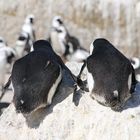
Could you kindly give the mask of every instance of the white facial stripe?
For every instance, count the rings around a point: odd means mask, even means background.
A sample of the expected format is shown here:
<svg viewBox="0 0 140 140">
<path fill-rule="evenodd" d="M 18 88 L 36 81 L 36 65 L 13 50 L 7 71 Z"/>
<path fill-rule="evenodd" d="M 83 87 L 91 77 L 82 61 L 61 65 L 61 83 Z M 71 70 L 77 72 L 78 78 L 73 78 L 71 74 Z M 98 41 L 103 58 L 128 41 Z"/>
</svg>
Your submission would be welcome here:
<svg viewBox="0 0 140 140">
<path fill-rule="evenodd" d="M 61 16 L 56 16 L 53 18 L 52 25 L 54 28 L 58 28 L 60 25 L 60 23 L 56 20 L 60 19 L 62 22 L 62 20 Z"/>
<path fill-rule="evenodd" d="M 34 15 L 30 14 L 32 15 L 28 15 L 25 20 L 25 23 L 30 23 L 30 22 L 31 17 L 34 21 L 35 16 L 34 18 Z"/>
<path fill-rule="evenodd" d="M 60 73 L 54 84 L 52 86 L 50 90 L 49 91 L 47 101 L 47 105 L 50 105 L 52 103 L 52 99 L 56 91 L 57 87 L 60 82 L 62 78 L 62 71 L 60 67 Z"/>
</svg>

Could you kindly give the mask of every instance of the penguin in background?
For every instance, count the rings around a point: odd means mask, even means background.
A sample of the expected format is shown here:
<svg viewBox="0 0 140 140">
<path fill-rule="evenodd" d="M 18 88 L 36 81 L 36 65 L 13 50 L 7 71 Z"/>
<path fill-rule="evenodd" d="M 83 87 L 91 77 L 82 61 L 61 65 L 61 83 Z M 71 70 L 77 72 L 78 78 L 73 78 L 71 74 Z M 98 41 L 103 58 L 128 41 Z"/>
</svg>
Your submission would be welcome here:
<svg viewBox="0 0 140 140">
<path fill-rule="evenodd" d="M 12 63 L 14 60 L 16 56 L 16 53 L 13 48 L 9 47 L 1 47 L 0 50 L 0 90 L 2 91 L 4 86 L 6 73 L 9 72 L 10 69 L 12 65 Z"/>
<path fill-rule="evenodd" d="M 24 56 L 30 52 L 31 50 L 31 46 L 32 48 L 33 43 L 36 39 L 34 25 L 34 19 L 35 19 L 34 15 L 31 14 L 27 16 L 25 20 L 20 33 L 18 38 L 16 42 L 15 48 L 17 55 L 17 59 L 18 59 Z"/>
<path fill-rule="evenodd" d="M 31 14 L 27 16 L 22 27 L 22 32 L 28 33 L 31 40 L 33 43 L 36 39 L 35 30 L 34 28 L 34 24 L 35 16 Z"/>
<path fill-rule="evenodd" d="M 30 38 L 29 34 L 26 32 L 21 32 L 19 35 L 19 36 L 16 42 L 15 49 L 17 55 L 17 59 L 18 59 L 24 56 L 29 53 L 31 49 L 32 41 Z"/>
<path fill-rule="evenodd" d="M 6 58 L 7 58 L 7 62 L 10 64 L 12 62 L 12 58 L 16 56 L 16 54 L 15 50 L 11 47 L 9 47 L 7 41 L 2 37 L 0 37 L 0 51 L 1 55 L 0 58 L 3 58 L 3 56 Z M 3 54 L 4 54 L 5 55 L 3 55 Z"/>
<path fill-rule="evenodd" d="M 74 61 L 81 62 L 85 60 L 89 55 L 88 51 L 85 49 L 81 47 L 79 40 L 75 37 L 70 35 L 67 29 L 64 24 L 63 19 L 59 16 L 57 16 L 53 18 L 52 25 L 52 29 L 50 35 L 50 40 L 53 47 L 57 54 L 58 54 L 67 61 Z"/>
<path fill-rule="evenodd" d="M 0 48 L 3 47 L 9 46 L 7 44 L 7 43 L 4 38 L 0 36 Z"/>
<path fill-rule="evenodd" d="M 139 83 L 140 81 L 140 58 L 136 57 L 132 57 L 131 59 L 130 57 L 130 61 L 135 71 L 136 77 L 136 79 Z"/>
<path fill-rule="evenodd" d="M 46 39 L 51 43 L 51 44 L 55 52 L 60 56 L 61 56 L 61 59 L 64 53 L 65 53 L 65 49 L 64 45 L 61 45 L 61 42 L 59 38 L 58 33 L 56 30 L 57 30 L 58 27 L 59 29 L 60 24 L 64 24 L 63 23 L 60 16 L 55 16 L 52 21 L 52 23 L 50 33 L 49 38 Z"/>
</svg>

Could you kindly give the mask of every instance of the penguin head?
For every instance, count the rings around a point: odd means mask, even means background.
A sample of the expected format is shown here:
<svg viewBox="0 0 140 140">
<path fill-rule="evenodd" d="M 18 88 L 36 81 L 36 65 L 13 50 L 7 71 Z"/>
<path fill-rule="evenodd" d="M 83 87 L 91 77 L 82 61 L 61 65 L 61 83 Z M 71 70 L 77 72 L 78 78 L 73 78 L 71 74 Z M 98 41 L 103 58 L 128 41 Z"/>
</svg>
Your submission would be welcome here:
<svg viewBox="0 0 140 140">
<path fill-rule="evenodd" d="M 34 42 L 33 44 L 33 48 L 34 50 L 43 49 L 41 48 L 48 50 L 52 50 L 52 46 L 50 44 L 47 40 L 38 40 Z"/>
<path fill-rule="evenodd" d="M 58 28 L 63 25 L 63 20 L 61 16 L 55 16 L 52 21 L 52 27 L 57 29 Z"/>
<path fill-rule="evenodd" d="M 4 38 L 2 37 L 0 37 L 0 47 L 4 47 L 8 45 L 7 44 Z"/>
<path fill-rule="evenodd" d="M 138 69 L 140 66 L 140 59 L 136 57 L 132 57 L 130 60 L 131 63 L 134 69 Z"/>
<path fill-rule="evenodd" d="M 4 56 L 5 60 L 7 60 L 7 63 L 11 64 L 11 63 L 15 57 L 16 55 L 16 53 L 14 49 L 10 47 L 2 47 L 1 49 L 0 47 L 1 56 L 3 53 L 3 58 Z"/>
<path fill-rule="evenodd" d="M 112 45 L 109 41 L 104 38 L 99 38 L 95 39 L 95 41 L 93 43 L 94 46 L 99 46 L 108 45 Z"/>
<path fill-rule="evenodd" d="M 29 35 L 29 34 L 25 32 L 21 32 L 18 38 L 19 41 L 24 41 L 28 39 Z"/>
<path fill-rule="evenodd" d="M 33 14 L 31 14 L 27 16 L 25 20 L 25 24 L 26 23 L 34 24 L 34 18 L 35 18 Z"/>
<path fill-rule="evenodd" d="M 112 44 L 107 40 L 103 38 L 98 38 L 96 39 L 91 43 L 90 48 L 90 55 L 93 53 L 94 49 L 94 48 L 98 46 L 98 47 L 107 46 L 112 46 Z"/>
<path fill-rule="evenodd" d="M 0 42 L 5 42 L 3 37 L 0 37 Z"/>
</svg>

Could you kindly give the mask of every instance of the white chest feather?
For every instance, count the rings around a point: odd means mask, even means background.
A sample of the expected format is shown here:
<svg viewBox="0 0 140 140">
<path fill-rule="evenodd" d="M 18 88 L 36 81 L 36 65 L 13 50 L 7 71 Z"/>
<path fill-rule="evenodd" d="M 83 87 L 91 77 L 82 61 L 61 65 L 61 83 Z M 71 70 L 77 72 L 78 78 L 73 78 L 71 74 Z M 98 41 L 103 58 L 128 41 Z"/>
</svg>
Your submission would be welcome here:
<svg viewBox="0 0 140 140">
<path fill-rule="evenodd" d="M 49 91 L 47 101 L 47 105 L 50 105 L 52 103 L 52 99 L 60 82 L 62 78 L 62 70 L 60 68 L 60 73 L 54 84 L 52 86 Z"/>
<path fill-rule="evenodd" d="M 52 31 L 51 34 L 51 40 L 53 48 L 57 54 L 61 55 L 60 56 L 64 54 L 65 50 L 64 49 L 65 49 L 63 44 L 62 44 L 60 43 L 62 42 L 59 38 L 58 33 L 56 31 Z M 63 47 L 62 49 L 62 45 L 63 45 Z"/>
</svg>

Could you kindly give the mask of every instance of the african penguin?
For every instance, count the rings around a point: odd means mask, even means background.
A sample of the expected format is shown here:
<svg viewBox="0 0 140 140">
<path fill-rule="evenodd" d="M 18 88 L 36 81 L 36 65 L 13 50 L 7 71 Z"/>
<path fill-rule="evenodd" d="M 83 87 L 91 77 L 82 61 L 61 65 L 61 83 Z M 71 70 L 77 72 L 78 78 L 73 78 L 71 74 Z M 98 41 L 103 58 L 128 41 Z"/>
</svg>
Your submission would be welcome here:
<svg viewBox="0 0 140 140">
<path fill-rule="evenodd" d="M 120 52 L 107 40 L 103 38 L 98 38 L 100 39 L 97 39 L 91 44 L 90 49 L 90 55 L 85 62 L 82 68 L 78 77 L 80 78 L 83 70 L 85 66 L 87 69 L 87 81 L 90 94 L 91 92 L 91 97 L 101 104 L 107 106 L 111 107 L 111 109 L 117 111 L 121 111 L 124 104 L 126 100 L 132 96 L 130 95 L 134 92 L 137 81 L 136 82 L 134 70 L 129 60 Z"/>
<path fill-rule="evenodd" d="M 3 37 L 0 37 L 0 49 L 2 47 L 6 47 L 7 45 L 7 43 Z"/>
<path fill-rule="evenodd" d="M 34 42 L 33 46 L 34 50 L 25 56 L 19 59 L 15 62 L 13 66 L 12 73 L 7 84 L 6 83 L 5 90 L 12 82 L 14 93 L 13 101 L 17 112 L 20 112 L 24 114 L 28 114 L 38 109 L 39 108 L 44 107 L 51 104 L 54 95 L 58 86 L 61 81 L 62 77 L 62 71 L 65 70 L 70 74 L 76 84 L 77 80 L 76 77 L 72 75 L 71 71 L 66 67 L 61 59 L 53 50 L 49 42 L 45 40 L 39 40 L 35 42 Z"/>
<path fill-rule="evenodd" d="M 22 32 L 28 33 L 31 40 L 33 43 L 36 39 L 34 25 L 34 19 L 35 19 L 34 15 L 30 14 L 32 15 L 28 15 L 26 18 L 24 23 L 22 27 Z"/>
<path fill-rule="evenodd" d="M 134 57 L 133 56 L 130 60 L 131 63 L 135 71 L 136 77 L 136 79 L 139 83 L 140 81 L 140 58 Z"/>
<path fill-rule="evenodd" d="M 61 56 L 62 59 L 62 55 L 63 55 L 65 51 L 65 47 L 63 45 L 62 46 L 58 36 L 58 34 L 56 30 L 58 27 L 59 29 L 60 23 L 63 24 L 62 18 L 59 16 L 55 16 L 52 21 L 52 24 L 50 33 L 49 38 L 46 39 L 51 43 L 51 44 L 55 52 L 60 56 Z"/>
<path fill-rule="evenodd" d="M 22 57 L 30 52 L 32 44 L 32 42 L 28 33 L 24 32 L 21 32 L 16 42 L 15 48 L 17 55 L 17 59 L 21 58 Z"/>
<path fill-rule="evenodd" d="M 9 64 L 10 66 L 13 61 L 13 58 L 15 58 L 15 52 L 13 48 L 7 47 L 1 47 L 0 50 L 0 89 L 3 90 L 3 88 L 5 80 L 6 73 L 7 73 L 9 69 Z"/>
<path fill-rule="evenodd" d="M 89 53 L 85 50 L 87 49 L 82 48 L 80 45 L 80 44 L 79 40 L 75 37 L 70 35 L 66 27 L 65 26 L 63 21 L 61 17 L 60 16 L 56 16 L 56 18 L 55 16 L 52 22 L 52 28 L 51 32 L 50 37 L 51 42 L 54 49 L 60 56 L 65 58 L 66 60 L 71 61 L 84 61 L 89 55 Z"/>
</svg>

